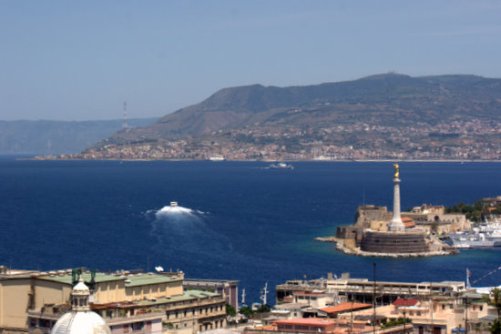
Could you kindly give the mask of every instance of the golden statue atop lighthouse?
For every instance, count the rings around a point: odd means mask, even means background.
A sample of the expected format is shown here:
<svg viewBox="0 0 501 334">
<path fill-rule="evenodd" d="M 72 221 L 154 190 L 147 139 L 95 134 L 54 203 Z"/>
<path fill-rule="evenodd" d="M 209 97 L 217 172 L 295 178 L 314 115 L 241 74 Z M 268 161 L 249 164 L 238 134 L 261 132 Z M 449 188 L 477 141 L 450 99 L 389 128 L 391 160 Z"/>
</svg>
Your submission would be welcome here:
<svg viewBox="0 0 501 334">
<path fill-rule="evenodd" d="M 399 178 L 399 165 L 398 163 L 394 163 L 393 166 L 395 171 L 394 174 L 394 178 L 397 179 Z"/>
</svg>

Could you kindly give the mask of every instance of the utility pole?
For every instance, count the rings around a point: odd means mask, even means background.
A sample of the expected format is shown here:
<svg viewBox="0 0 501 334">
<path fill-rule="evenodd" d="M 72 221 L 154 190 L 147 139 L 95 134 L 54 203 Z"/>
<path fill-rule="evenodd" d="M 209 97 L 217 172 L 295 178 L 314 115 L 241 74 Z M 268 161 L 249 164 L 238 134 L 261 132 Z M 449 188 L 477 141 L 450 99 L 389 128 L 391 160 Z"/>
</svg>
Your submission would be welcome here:
<svg viewBox="0 0 501 334">
<path fill-rule="evenodd" d="M 376 264 L 377 263 L 373 262 L 373 334 L 376 334 Z"/>
<path fill-rule="evenodd" d="M 468 298 L 466 295 L 465 299 L 464 304 L 465 302 L 465 334 L 468 334 Z"/>
<path fill-rule="evenodd" d="M 403 333 L 406 334 L 406 312 L 404 308 L 403 315 Z"/>
</svg>

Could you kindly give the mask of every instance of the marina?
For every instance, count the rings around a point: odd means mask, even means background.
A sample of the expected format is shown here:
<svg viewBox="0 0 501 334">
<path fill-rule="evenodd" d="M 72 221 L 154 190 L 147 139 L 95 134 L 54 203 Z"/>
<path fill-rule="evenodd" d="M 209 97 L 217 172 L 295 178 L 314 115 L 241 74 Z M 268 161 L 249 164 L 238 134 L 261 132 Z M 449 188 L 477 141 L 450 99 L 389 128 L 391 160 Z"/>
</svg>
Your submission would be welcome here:
<svg viewBox="0 0 501 334">
<path fill-rule="evenodd" d="M 449 234 L 446 240 L 450 242 L 451 246 L 460 249 L 469 249 L 484 248 L 501 247 L 501 222 L 497 221 L 489 222 L 487 221 L 473 228 L 469 231 L 453 233 Z"/>
</svg>

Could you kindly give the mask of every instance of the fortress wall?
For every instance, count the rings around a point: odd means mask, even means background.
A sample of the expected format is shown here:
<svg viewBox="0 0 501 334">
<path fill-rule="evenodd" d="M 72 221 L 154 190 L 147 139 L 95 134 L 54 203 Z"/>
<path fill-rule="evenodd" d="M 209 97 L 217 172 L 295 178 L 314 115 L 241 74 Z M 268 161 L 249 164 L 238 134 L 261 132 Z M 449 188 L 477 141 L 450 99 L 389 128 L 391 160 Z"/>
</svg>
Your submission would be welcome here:
<svg viewBox="0 0 501 334">
<path fill-rule="evenodd" d="M 361 250 L 368 252 L 391 253 L 420 253 L 429 252 L 430 248 L 428 244 L 424 233 L 395 233 L 373 232 L 365 232 L 364 236 L 361 243 Z"/>
</svg>

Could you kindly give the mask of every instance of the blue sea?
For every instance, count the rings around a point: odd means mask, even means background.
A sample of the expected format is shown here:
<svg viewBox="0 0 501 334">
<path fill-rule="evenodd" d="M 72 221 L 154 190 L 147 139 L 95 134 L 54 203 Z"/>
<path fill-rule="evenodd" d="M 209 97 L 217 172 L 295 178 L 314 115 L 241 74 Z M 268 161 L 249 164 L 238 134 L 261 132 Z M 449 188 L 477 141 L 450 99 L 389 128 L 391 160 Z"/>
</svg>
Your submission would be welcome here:
<svg viewBox="0 0 501 334">
<path fill-rule="evenodd" d="M 501 249 L 463 251 L 456 256 L 411 259 L 384 259 L 349 256 L 336 251 L 333 244 L 317 242 L 314 237 L 334 234 L 337 225 L 352 224 L 357 206 L 363 203 L 392 206 L 392 163 L 332 162 L 296 162 L 294 170 L 265 169 L 266 163 L 254 162 L 36 161 L 0 158 L 0 264 L 18 268 L 46 270 L 81 266 L 103 270 L 143 268 L 151 271 L 155 266 L 184 271 L 187 277 L 236 279 L 247 292 L 248 301 L 257 301 L 260 288 L 267 282 L 271 287 L 288 279 L 322 277 L 329 273 L 350 272 L 353 277 L 372 277 L 372 263 L 376 261 L 377 279 L 415 281 L 465 280 L 465 268 L 470 268 L 477 286 L 501 285 L 501 271 L 482 277 L 501 265 Z M 448 205 L 501 194 L 501 163 L 401 163 L 402 209 L 426 203 Z M 177 201 L 185 210 L 178 212 L 160 211 L 172 201 Z"/>
</svg>

